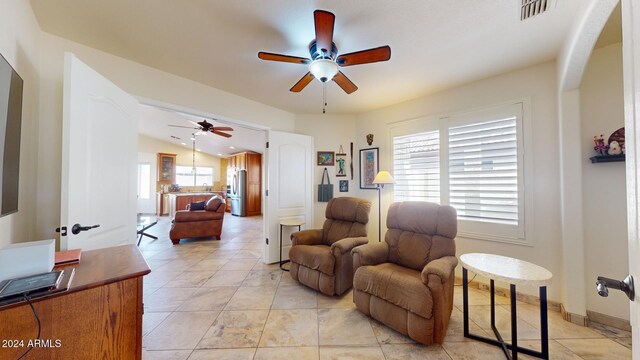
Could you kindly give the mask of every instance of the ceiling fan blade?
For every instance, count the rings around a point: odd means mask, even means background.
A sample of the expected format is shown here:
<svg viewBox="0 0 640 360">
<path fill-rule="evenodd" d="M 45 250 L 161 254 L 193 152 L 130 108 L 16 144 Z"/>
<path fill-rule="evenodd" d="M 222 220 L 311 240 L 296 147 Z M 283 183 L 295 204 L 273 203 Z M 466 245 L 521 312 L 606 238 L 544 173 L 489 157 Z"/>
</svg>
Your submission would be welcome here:
<svg viewBox="0 0 640 360">
<path fill-rule="evenodd" d="M 391 50 L 389 46 L 381 46 L 383 47 L 374 48 L 351 53 L 338 56 L 336 62 L 341 66 L 347 66 L 371 63 L 375 62 L 386 61 L 390 59 L 391 54 Z"/>
<path fill-rule="evenodd" d="M 301 78 L 290 90 L 292 92 L 299 92 L 305 88 L 314 78 L 314 76 L 309 72 Z"/>
<path fill-rule="evenodd" d="M 350 94 L 354 92 L 358 89 L 356 85 L 347 78 L 343 73 L 339 71 L 333 78 L 332 80 L 338 84 L 347 94 Z"/>
<path fill-rule="evenodd" d="M 316 38 L 316 45 L 317 49 L 325 50 L 323 52 L 331 52 L 332 48 L 332 43 L 335 19 L 335 15 L 333 13 L 321 10 L 315 10 L 314 13 L 314 18 Z"/>
<path fill-rule="evenodd" d="M 169 125 L 167 126 L 174 127 L 182 128 L 195 129 L 200 129 L 198 128 L 191 127 L 185 126 Z"/>
<path fill-rule="evenodd" d="M 216 126 L 215 125 L 214 130 L 219 131 L 233 131 L 234 129 L 230 127 L 220 127 Z"/>
<path fill-rule="evenodd" d="M 258 57 L 263 60 L 274 61 L 284 62 L 291 63 L 308 64 L 312 61 L 307 58 L 298 57 L 294 56 L 278 54 L 265 52 L 259 52 Z"/>
<path fill-rule="evenodd" d="M 215 130 L 210 131 L 214 134 L 228 138 L 233 137 L 231 136 L 233 135 L 229 134 Z"/>
</svg>

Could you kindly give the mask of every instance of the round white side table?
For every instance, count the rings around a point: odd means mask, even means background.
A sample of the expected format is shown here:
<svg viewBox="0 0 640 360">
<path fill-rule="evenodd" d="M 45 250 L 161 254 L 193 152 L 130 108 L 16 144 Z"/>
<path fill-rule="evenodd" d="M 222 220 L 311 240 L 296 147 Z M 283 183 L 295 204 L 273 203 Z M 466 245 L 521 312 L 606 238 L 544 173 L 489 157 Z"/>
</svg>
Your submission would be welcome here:
<svg viewBox="0 0 640 360">
<path fill-rule="evenodd" d="M 290 271 L 282 266 L 291 260 L 282 261 L 282 251 L 283 247 L 282 240 L 282 233 L 284 227 L 293 227 L 297 226 L 299 231 L 301 231 L 301 226 L 305 224 L 305 220 L 293 219 L 284 219 L 280 221 L 280 241 L 279 246 L 280 254 L 279 265 L 281 270 L 286 271 Z"/>
</svg>

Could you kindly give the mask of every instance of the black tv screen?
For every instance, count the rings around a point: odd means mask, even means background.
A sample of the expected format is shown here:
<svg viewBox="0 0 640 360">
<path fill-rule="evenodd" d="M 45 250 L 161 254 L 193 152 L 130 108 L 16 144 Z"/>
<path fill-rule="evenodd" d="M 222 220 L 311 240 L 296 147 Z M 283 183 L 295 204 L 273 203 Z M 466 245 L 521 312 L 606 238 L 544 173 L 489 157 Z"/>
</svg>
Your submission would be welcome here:
<svg viewBox="0 0 640 360">
<path fill-rule="evenodd" d="M 22 113 L 23 81 L 3 56 L 0 55 L 0 157 L 2 174 L 1 178 L 1 209 L 0 216 L 4 216 L 18 211 L 19 170 L 20 154 L 21 121 Z"/>
</svg>

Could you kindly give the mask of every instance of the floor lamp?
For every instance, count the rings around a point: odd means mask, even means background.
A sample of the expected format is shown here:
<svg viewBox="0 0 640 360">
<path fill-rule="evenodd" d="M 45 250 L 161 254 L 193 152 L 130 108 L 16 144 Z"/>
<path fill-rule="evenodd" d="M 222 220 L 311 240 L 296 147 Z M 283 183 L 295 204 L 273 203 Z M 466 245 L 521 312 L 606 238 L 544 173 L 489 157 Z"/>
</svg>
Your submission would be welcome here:
<svg viewBox="0 0 640 360">
<path fill-rule="evenodd" d="M 378 229 L 378 239 L 381 243 L 381 191 L 384 187 L 385 184 L 393 184 L 394 180 L 390 173 L 387 171 L 379 171 L 375 177 L 372 183 L 376 185 L 378 192 L 378 212 L 379 216 Z"/>
</svg>

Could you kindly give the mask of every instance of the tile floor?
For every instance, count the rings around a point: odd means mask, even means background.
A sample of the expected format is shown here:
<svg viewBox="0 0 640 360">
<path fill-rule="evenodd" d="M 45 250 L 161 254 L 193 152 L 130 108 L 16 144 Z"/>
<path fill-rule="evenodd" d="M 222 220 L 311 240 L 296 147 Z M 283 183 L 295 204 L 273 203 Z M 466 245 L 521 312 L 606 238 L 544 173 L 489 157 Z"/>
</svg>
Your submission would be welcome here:
<svg viewBox="0 0 640 360">
<path fill-rule="evenodd" d="M 239 218 L 226 214 L 222 240 L 190 240 L 174 247 L 168 239 L 169 221 L 165 216 L 150 232 L 158 236 L 158 240 L 144 239 L 140 247 L 152 270 L 144 283 L 143 359 L 191 360 L 202 359 L 388 359 L 504 359 L 500 349 L 464 338 L 462 334 L 462 287 L 455 287 L 454 307 L 445 342 L 441 345 L 423 346 L 363 315 L 354 308 L 351 291 L 338 298 L 327 297 L 296 283 L 276 266 L 262 263 L 262 221 L 261 217 Z M 552 359 L 631 359 L 631 333 L 601 325 L 585 328 L 565 322 L 557 312 L 549 312 L 550 353 Z M 518 308 L 519 344 L 539 350 L 539 315 L 537 306 L 520 304 Z M 489 297 L 487 292 L 470 289 L 470 324 L 472 332 L 486 336 L 489 331 Z M 498 297 L 497 325 L 502 334 L 508 337 L 510 329 L 508 299 Z"/>
</svg>

